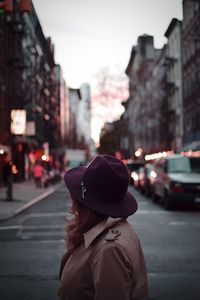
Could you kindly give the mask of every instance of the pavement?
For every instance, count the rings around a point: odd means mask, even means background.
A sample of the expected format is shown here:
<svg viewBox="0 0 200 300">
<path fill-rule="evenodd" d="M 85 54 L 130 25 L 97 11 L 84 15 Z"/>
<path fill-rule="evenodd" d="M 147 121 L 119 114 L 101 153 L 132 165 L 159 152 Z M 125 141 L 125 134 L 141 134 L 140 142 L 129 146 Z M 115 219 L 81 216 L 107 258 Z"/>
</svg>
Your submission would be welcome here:
<svg viewBox="0 0 200 300">
<path fill-rule="evenodd" d="M 44 199 L 48 196 L 56 191 L 59 187 L 63 185 L 63 180 L 61 179 L 58 183 L 50 185 L 49 187 L 45 188 L 36 188 L 35 184 L 33 180 L 24 181 L 19 183 L 14 183 L 13 186 L 13 200 L 11 201 L 7 201 L 6 198 L 6 187 L 0 187 L 0 221 L 3 221 L 13 217 L 19 214 L 23 211 L 27 209 L 31 206 Z"/>
</svg>

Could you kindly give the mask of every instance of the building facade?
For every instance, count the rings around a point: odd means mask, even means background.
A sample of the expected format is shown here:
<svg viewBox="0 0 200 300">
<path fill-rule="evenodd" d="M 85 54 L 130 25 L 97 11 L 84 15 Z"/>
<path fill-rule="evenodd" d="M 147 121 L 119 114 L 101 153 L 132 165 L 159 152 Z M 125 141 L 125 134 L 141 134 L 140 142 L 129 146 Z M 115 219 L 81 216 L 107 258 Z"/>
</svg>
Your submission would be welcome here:
<svg viewBox="0 0 200 300">
<path fill-rule="evenodd" d="M 128 100 L 127 110 L 125 113 L 128 124 L 129 140 L 130 138 L 129 147 L 131 147 L 129 152 L 133 155 L 138 148 L 142 149 L 144 154 L 162 150 L 169 147 L 169 140 L 167 119 L 168 117 L 168 106 L 166 98 L 166 69 L 165 64 L 166 46 L 162 49 L 154 49 L 153 37 L 148 35 L 143 35 L 138 38 L 137 46 L 133 47 L 131 57 L 126 72 L 129 77 L 129 83 L 130 96 Z"/>
<path fill-rule="evenodd" d="M 200 151 L 200 46 L 200 2 L 195 0 L 183 0 L 183 21 L 173 18 L 166 30 L 165 35 L 167 39 L 167 44 L 161 49 L 155 49 L 152 36 L 146 35 L 138 36 L 137 45 L 133 46 L 129 62 L 125 72 L 129 78 L 129 97 L 124 104 L 125 110 L 121 118 L 123 120 L 126 130 L 121 137 L 121 143 L 128 151 L 130 157 L 134 157 L 135 151 L 140 148 L 143 154 L 151 154 L 171 150 L 175 152 L 187 151 L 191 150 L 196 151 Z"/>
<path fill-rule="evenodd" d="M 12 155 L 12 159 L 17 171 L 15 176 L 19 180 L 24 180 L 27 176 L 32 163 L 37 159 L 39 159 L 44 151 L 49 154 L 53 151 L 55 154 L 57 146 L 59 148 L 61 144 L 60 96 L 58 92 L 58 86 L 59 82 L 55 66 L 54 57 L 54 47 L 50 38 L 45 37 L 33 5 L 30 12 L 22 14 L 19 10 L 18 1 L 13 1 L 13 10 L 10 14 L 4 13 L 0 14 L 0 45 L 0 117 L 1 121 L 0 132 L 0 144 L 9 148 Z M 16 131 L 15 126 L 21 126 L 21 131 Z M 19 124 L 23 118 L 24 124 Z"/>
<path fill-rule="evenodd" d="M 183 144 L 183 103 L 182 98 L 183 100 L 182 89 L 182 76 L 181 53 L 181 22 L 176 19 L 172 19 L 165 33 L 166 38 L 167 36 L 168 42 L 166 48 L 166 57 L 167 79 L 167 95 L 168 99 L 169 121 L 169 131 L 171 148 L 175 151 L 177 151 L 182 148 Z"/>
<path fill-rule="evenodd" d="M 81 100 L 81 96 L 80 89 L 70 88 L 69 89 L 69 133 L 68 144 L 68 148 L 77 149 L 78 147 L 78 139 L 77 128 L 79 108 L 79 103 Z"/>
<path fill-rule="evenodd" d="M 77 126 L 78 141 L 83 141 L 84 143 L 89 145 L 91 140 L 91 99 L 90 88 L 89 84 L 85 83 L 83 83 L 80 88 L 81 98 L 81 100 L 79 104 L 79 112 Z"/>
<path fill-rule="evenodd" d="M 183 7 L 182 36 L 182 71 L 183 93 L 183 105 L 184 127 L 184 133 L 183 144 L 186 145 L 196 141 L 200 141 L 200 78 L 200 5 L 199 1 L 191 0 L 183 0 Z"/>
<path fill-rule="evenodd" d="M 87 156 L 90 156 L 90 149 L 93 144 L 91 138 L 91 104 L 90 87 L 87 83 L 83 83 L 79 89 L 69 88 L 69 127 L 68 144 L 67 142 L 68 148 L 77 149 L 85 149 Z"/>
</svg>

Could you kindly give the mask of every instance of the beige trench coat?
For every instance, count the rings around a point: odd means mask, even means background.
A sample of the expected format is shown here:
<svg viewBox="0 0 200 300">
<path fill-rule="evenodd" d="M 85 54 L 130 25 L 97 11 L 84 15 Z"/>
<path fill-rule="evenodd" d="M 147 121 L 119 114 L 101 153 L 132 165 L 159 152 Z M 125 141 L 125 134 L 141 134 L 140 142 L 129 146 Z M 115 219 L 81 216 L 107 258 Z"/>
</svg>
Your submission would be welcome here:
<svg viewBox="0 0 200 300">
<path fill-rule="evenodd" d="M 61 276 L 58 294 L 62 300 L 139 300 L 144 299 L 147 295 L 147 273 L 142 249 L 138 238 L 131 225 L 125 220 L 120 218 L 114 219 L 109 217 L 108 220 L 100 223 L 89 231 L 84 236 L 84 243 L 78 248 L 70 256 L 66 254 L 63 258 L 61 264 Z"/>
</svg>

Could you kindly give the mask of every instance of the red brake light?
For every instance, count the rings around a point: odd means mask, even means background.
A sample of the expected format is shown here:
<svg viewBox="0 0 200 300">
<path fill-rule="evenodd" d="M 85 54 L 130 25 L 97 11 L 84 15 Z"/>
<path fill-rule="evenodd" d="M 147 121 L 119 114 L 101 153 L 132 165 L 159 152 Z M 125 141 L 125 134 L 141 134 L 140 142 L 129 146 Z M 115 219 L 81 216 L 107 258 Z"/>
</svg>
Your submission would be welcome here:
<svg viewBox="0 0 200 300">
<path fill-rule="evenodd" d="M 172 183 L 170 188 L 172 192 L 179 193 L 184 192 L 184 187 L 179 183 Z"/>
</svg>

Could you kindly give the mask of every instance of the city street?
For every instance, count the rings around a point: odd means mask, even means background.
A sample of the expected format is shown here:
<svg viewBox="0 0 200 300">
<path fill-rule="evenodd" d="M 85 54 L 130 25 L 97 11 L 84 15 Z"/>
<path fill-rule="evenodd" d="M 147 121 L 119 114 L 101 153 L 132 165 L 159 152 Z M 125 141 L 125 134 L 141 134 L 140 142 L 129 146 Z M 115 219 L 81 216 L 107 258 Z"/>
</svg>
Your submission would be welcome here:
<svg viewBox="0 0 200 300">
<path fill-rule="evenodd" d="M 58 278 L 60 259 L 65 250 L 65 221 L 64 223 L 68 203 L 68 199 L 65 186 L 61 186 L 57 191 L 11 220 L 0 223 L 0 296 L 1 300 L 53 300 L 57 299 Z M 143 196 L 137 191 L 130 187 L 130 191 L 133 192 L 138 200 L 139 208 L 137 214 L 130 217 L 129 221 L 134 227 L 140 238 L 143 248 L 147 264 L 149 283 L 149 295 L 148 300 L 200 300 L 200 212 L 200 211 L 190 210 L 183 210 L 167 211 L 157 204 L 152 203 L 149 199 Z"/>
</svg>

